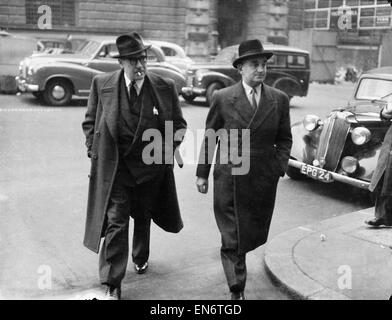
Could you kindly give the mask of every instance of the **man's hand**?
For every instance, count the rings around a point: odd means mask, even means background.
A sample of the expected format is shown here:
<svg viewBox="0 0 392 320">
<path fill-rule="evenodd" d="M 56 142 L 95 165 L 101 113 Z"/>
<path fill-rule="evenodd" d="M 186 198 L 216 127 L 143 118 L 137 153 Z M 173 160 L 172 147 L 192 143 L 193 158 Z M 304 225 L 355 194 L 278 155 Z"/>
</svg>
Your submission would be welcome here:
<svg viewBox="0 0 392 320">
<path fill-rule="evenodd" d="M 392 117 L 392 103 L 390 102 L 388 102 L 386 107 L 383 108 L 382 112 L 382 116 L 387 119 L 391 119 Z"/>
<path fill-rule="evenodd" d="M 200 178 L 202 177 L 197 177 L 196 184 L 197 188 L 200 193 L 206 194 L 208 191 L 208 179 Z"/>
</svg>

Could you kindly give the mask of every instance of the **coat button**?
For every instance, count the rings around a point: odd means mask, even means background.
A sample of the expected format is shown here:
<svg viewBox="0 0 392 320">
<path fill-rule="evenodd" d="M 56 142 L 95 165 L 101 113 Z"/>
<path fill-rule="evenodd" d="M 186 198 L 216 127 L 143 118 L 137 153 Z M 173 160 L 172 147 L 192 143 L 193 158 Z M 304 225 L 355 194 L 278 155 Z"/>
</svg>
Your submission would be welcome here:
<svg viewBox="0 0 392 320">
<path fill-rule="evenodd" d="M 96 134 L 99 138 L 100 134 L 100 131 L 96 131 Z"/>
</svg>

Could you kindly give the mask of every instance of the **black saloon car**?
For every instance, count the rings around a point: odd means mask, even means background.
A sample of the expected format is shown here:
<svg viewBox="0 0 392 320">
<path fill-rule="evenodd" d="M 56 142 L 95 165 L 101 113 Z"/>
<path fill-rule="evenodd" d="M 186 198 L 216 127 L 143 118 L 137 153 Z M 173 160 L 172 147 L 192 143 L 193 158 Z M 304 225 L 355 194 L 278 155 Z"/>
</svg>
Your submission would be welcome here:
<svg viewBox="0 0 392 320">
<path fill-rule="evenodd" d="M 345 107 L 333 111 L 323 120 L 315 115 L 306 115 L 302 122 L 292 125 L 293 143 L 287 176 L 296 179 L 307 176 L 326 183 L 337 181 L 355 186 L 363 189 L 367 189 L 376 166 L 382 142 L 391 122 L 380 119 L 380 111 L 388 103 L 392 103 L 392 67 L 385 67 L 371 70 L 361 75 L 357 82 L 351 99 Z"/>
<path fill-rule="evenodd" d="M 267 70 L 266 84 L 284 91 L 291 99 L 294 96 L 307 96 L 310 75 L 309 58 L 309 52 L 301 49 L 280 45 L 273 45 L 267 44 L 263 46 L 266 50 L 274 52 L 274 56 L 268 60 Z M 191 101 L 198 96 L 205 96 L 208 103 L 210 103 L 213 92 L 222 88 L 227 87 L 239 81 L 242 77 L 237 70 L 233 67 L 232 63 L 238 56 L 238 45 L 223 48 L 211 63 L 196 63 L 188 66 L 187 75 L 187 86 L 182 88 L 182 95 L 187 101 Z"/>
</svg>

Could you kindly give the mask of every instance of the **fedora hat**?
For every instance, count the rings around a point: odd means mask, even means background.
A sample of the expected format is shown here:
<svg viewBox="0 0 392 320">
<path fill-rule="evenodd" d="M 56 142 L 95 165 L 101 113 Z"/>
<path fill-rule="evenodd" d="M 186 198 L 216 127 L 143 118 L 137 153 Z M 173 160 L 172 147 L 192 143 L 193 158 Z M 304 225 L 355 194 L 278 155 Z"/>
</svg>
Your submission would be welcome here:
<svg viewBox="0 0 392 320">
<path fill-rule="evenodd" d="M 150 48 L 152 46 L 150 45 L 144 46 L 142 38 L 138 33 L 134 32 L 130 34 L 128 34 L 120 35 L 116 40 L 116 45 L 119 53 L 118 55 L 114 55 L 111 57 L 116 58 L 120 58 L 133 56 L 138 54 Z"/>
<path fill-rule="evenodd" d="M 267 59 L 271 58 L 273 54 L 271 51 L 267 51 L 263 48 L 262 44 L 259 39 L 255 39 L 253 40 L 247 40 L 242 42 L 239 46 L 239 56 L 233 61 L 233 65 L 236 69 L 239 63 L 244 60 L 249 58 L 260 57 L 266 57 Z"/>
</svg>

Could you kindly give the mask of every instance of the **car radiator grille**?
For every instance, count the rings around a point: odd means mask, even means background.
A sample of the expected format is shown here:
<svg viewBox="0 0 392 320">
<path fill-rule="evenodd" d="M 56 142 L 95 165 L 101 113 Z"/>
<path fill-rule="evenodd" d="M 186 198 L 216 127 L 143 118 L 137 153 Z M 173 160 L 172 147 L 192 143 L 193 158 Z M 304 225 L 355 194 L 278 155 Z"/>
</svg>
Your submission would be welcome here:
<svg viewBox="0 0 392 320">
<path fill-rule="evenodd" d="M 319 146 L 317 151 L 316 158 L 320 163 L 321 167 L 327 170 L 334 171 L 336 170 L 341 156 L 350 127 L 349 123 L 346 122 L 344 117 L 340 116 L 339 117 L 339 113 L 335 113 L 326 120 L 323 127 L 320 137 Z"/>
<path fill-rule="evenodd" d="M 26 79 L 27 75 L 27 67 L 24 63 L 21 70 L 21 72 L 22 78 L 25 79 Z"/>
</svg>

